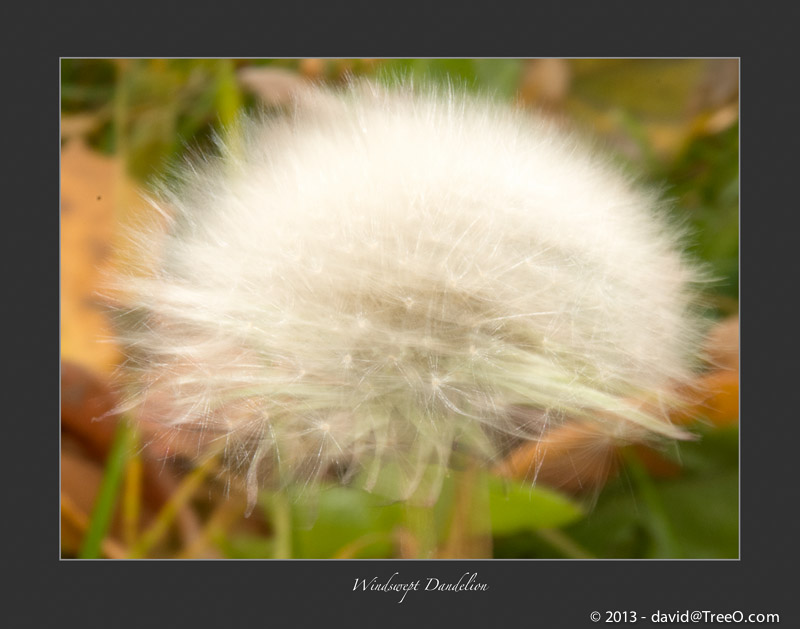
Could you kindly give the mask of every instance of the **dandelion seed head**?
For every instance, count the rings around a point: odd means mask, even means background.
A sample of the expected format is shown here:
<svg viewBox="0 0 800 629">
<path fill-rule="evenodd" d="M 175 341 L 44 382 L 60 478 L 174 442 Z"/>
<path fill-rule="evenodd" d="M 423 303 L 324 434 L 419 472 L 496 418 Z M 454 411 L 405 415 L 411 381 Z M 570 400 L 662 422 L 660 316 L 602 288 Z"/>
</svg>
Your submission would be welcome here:
<svg viewBox="0 0 800 629">
<path fill-rule="evenodd" d="M 625 401 L 644 395 L 659 395 L 690 375 L 701 324 L 693 309 L 699 271 L 681 255 L 681 232 L 667 220 L 659 197 L 634 183 L 583 142 L 536 117 L 458 90 L 357 84 L 341 91 L 309 90 L 286 116 L 244 119 L 238 138 L 221 141 L 221 156 L 185 167 L 178 186 L 162 191 L 159 207 L 173 208 L 167 229 L 140 229 L 142 269 L 121 280 L 126 318 L 136 320 L 122 332 L 136 386 L 135 401 L 168 429 L 203 430 L 226 439 L 250 482 L 299 482 L 310 487 L 336 467 L 350 483 L 362 478 L 368 489 L 384 469 L 402 470 L 401 498 L 414 495 L 426 468 L 445 470 L 454 446 L 488 459 L 502 455 L 501 435 L 517 440 L 538 439 L 542 426 L 519 420 L 524 416 L 617 422 L 607 433 L 681 436 L 665 417 Z"/>
</svg>

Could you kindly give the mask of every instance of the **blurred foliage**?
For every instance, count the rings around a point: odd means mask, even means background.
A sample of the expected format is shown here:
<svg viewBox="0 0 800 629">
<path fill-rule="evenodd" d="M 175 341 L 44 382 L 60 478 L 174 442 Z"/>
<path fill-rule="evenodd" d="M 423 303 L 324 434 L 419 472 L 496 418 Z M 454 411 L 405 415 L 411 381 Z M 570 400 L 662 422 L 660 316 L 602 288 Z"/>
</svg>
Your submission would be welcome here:
<svg viewBox="0 0 800 629">
<path fill-rule="evenodd" d="M 113 159 L 140 186 L 168 171 L 188 150 L 208 150 L 216 128 L 234 123 L 240 110 L 280 107 L 284 89 L 297 79 L 341 83 L 349 76 L 403 76 L 460 82 L 470 89 L 487 90 L 516 105 L 565 119 L 594 136 L 645 182 L 661 187 L 676 219 L 689 227 L 690 252 L 708 264 L 717 315 L 738 311 L 738 63 L 730 60 L 608 59 L 543 60 L 485 59 L 307 59 L 301 60 L 63 59 L 61 69 L 62 143 L 80 140 L 93 151 Z M 495 557 L 680 557 L 717 558 L 738 556 L 738 426 L 716 427 L 700 424 L 698 441 L 675 445 L 663 458 L 680 462 L 680 473 L 659 478 L 629 456 L 619 476 L 597 492 L 572 497 L 543 486 L 489 478 L 488 499 Z M 171 501 L 154 521 L 162 528 L 150 528 L 151 556 L 294 557 L 349 557 L 368 558 L 404 556 L 410 514 L 401 504 L 387 504 L 371 493 L 330 485 L 312 502 L 262 492 L 257 510 L 248 520 L 241 517 L 243 506 L 216 494 L 213 480 L 209 480 L 207 501 L 184 485 L 172 489 L 182 502 Z M 458 502 L 455 480 L 449 478 L 429 525 L 439 539 L 453 530 L 452 507 Z M 180 541 L 181 531 L 164 532 L 177 525 L 193 533 L 197 550 Z M 79 529 L 87 526 L 79 506 L 65 500 Z M 242 71 L 255 72 L 259 90 L 243 79 Z M 141 484 L 126 482 L 125 491 L 141 491 Z M 96 526 L 92 531 L 94 547 L 98 542 Z M 65 548 L 65 557 L 77 554 Z"/>
<path fill-rule="evenodd" d="M 720 133 L 693 138 L 673 162 L 664 166 L 661 170 L 664 178 L 670 185 L 669 192 L 679 200 L 678 210 L 688 221 L 692 228 L 693 239 L 696 244 L 692 251 L 711 266 L 711 275 L 720 293 L 738 300 L 739 198 L 738 122 Z"/>
</svg>

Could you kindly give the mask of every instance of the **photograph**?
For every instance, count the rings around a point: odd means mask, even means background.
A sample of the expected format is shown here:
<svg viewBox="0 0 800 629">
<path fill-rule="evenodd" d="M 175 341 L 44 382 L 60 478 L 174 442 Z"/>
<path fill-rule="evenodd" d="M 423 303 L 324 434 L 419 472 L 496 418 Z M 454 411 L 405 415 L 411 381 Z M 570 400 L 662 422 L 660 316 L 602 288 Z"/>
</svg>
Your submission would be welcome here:
<svg viewBox="0 0 800 629">
<path fill-rule="evenodd" d="M 65 560 L 740 560 L 739 317 L 739 58 L 93 58 L 61 57 L 60 64 L 60 559 Z M 482 588 L 477 571 L 465 568 L 462 580 L 438 584 L 454 591 Z M 363 591 L 385 584 L 387 576 L 359 573 Z"/>
</svg>

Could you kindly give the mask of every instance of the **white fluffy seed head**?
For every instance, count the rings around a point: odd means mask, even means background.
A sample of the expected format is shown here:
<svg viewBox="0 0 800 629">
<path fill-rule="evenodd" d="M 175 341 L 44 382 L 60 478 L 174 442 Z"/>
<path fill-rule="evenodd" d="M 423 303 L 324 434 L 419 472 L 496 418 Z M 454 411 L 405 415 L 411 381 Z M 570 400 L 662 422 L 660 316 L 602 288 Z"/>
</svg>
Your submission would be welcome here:
<svg viewBox="0 0 800 629">
<path fill-rule="evenodd" d="M 521 440 L 536 439 L 550 424 L 575 418 L 607 425 L 609 436 L 681 435 L 664 417 L 630 400 L 656 398 L 689 375 L 700 323 L 692 311 L 696 269 L 679 254 L 679 233 L 665 220 L 658 197 L 633 183 L 577 139 L 530 115 L 451 88 L 382 87 L 362 82 L 339 92 L 316 88 L 300 95 L 291 115 L 245 120 L 234 137 L 221 142 L 221 156 L 186 165 L 181 184 L 163 193 L 159 203 L 170 217 L 167 230 L 143 230 L 138 234 L 143 269 L 122 281 L 130 328 L 123 334 L 138 384 L 133 401 L 165 427 L 225 437 L 230 461 L 245 470 L 252 498 L 259 482 L 271 479 L 309 483 L 334 470 L 370 489 L 377 486 L 400 499 L 424 492 L 432 498 L 454 448 L 490 459 Z"/>
</svg>

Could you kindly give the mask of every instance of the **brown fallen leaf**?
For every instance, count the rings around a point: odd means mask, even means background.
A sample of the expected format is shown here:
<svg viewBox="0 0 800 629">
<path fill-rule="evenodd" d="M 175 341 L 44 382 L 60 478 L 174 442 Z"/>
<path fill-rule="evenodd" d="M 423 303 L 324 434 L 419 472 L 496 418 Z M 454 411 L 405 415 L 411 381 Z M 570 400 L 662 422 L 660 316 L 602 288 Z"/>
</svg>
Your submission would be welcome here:
<svg viewBox="0 0 800 629">
<path fill-rule="evenodd" d="M 497 469 L 499 474 L 521 479 L 535 479 L 548 485 L 572 491 L 600 487 L 617 469 L 619 444 L 600 429 L 588 422 L 571 422 L 546 432 L 540 441 L 523 445 L 513 451 Z M 731 425 L 739 420 L 739 317 L 732 317 L 715 326 L 708 335 L 704 347 L 708 362 L 719 368 L 711 372 L 699 375 L 691 385 L 677 388 L 675 397 L 682 402 L 670 411 L 670 420 L 676 425 L 686 425 L 705 419 L 717 426 Z M 681 468 L 644 443 L 633 444 L 637 454 L 649 472 L 657 476 L 675 476 Z"/>
<path fill-rule="evenodd" d="M 103 460 L 110 447 L 116 426 L 116 417 L 108 415 L 116 405 L 116 399 L 105 382 L 92 374 L 89 370 L 75 363 L 62 361 L 61 370 L 61 409 L 62 431 L 70 434 L 80 441 L 90 454 L 99 461 Z"/>
<path fill-rule="evenodd" d="M 68 497 L 80 512 L 87 514 L 91 511 L 117 424 L 118 418 L 110 413 L 118 401 L 105 379 L 74 363 L 63 362 L 61 383 L 62 393 L 62 439 L 61 460 L 62 494 Z M 142 524 L 147 525 L 156 513 L 165 505 L 180 482 L 176 472 L 157 452 L 153 453 L 147 449 L 142 453 L 143 483 L 141 488 L 142 508 Z M 181 536 L 185 541 L 194 538 L 200 528 L 199 519 L 189 507 L 183 506 L 178 513 L 177 522 Z M 76 529 L 67 525 L 63 530 L 62 550 L 75 553 L 80 540 Z M 120 535 L 120 523 L 117 517 L 113 530 L 115 535 Z"/>
<path fill-rule="evenodd" d="M 119 352 L 111 341 L 112 330 L 96 291 L 103 272 L 111 261 L 111 246 L 114 227 L 115 180 L 118 175 L 117 165 L 114 159 L 94 153 L 79 139 L 73 139 L 63 148 L 61 158 L 61 357 L 99 373 L 110 373 L 119 359 Z"/>
<path fill-rule="evenodd" d="M 692 388 L 686 392 L 686 396 L 690 403 L 670 416 L 671 420 L 677 424 L 688 424 L 703 418 L 710 420 L 714 425 L 721 426 L 732 424 L 737 422 L 739 418 L 739 372 L 732 370 L 720 370 L 711 372 L 700 377 L 694 382 Z"/>
<path fill-rule="evenodd" d="M 519 99 L 523 104 L 549 108 L 557 108 L 563 103 L 570 89 L 572 73 L 568 60 L 547 58 L 549 59 L 532 59 L 525 62 L 519 89 Z"/>
<path fill-rule="evenodd" d="M 716 369 L 739 370 L 739 317 L 736 315 L 723 320 L 712 329 L 707 338 L 704 349 L 708 362 Z"/>
<path fill-rule="evenodd" d="M 326 73 L 328 63 L 326 59 L 316 58 L 307 58 L 300 61 L 298 69 L 302 75 L 310 79 L 319 79 L 324 77 Z"/>
<path fill-rule="evenodd" d="M 540 482 L 550 486 L 574 492 L 602 486 L 617 469 L 616 443 L 606 432 L 589 422 L 573 421 L 547 431 L 539 441 L 526 444 L 518 448 L 496 469 L 503 476 Z"/>
</svg>

